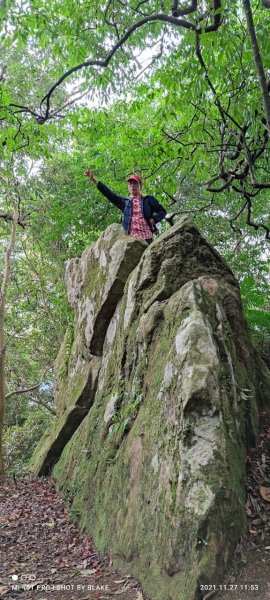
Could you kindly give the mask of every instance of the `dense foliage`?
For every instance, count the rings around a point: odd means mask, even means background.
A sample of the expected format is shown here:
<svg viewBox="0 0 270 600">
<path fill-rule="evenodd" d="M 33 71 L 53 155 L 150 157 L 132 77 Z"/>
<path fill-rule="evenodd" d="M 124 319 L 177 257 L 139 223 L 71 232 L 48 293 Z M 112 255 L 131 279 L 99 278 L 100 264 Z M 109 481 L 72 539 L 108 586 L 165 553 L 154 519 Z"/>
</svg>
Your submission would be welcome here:
<svg viewBox="0 0 270 600">
<path fill-rule="evenodd" d="M 84 0 L 40 0 L 8 1 L 0 5 L 0 96 L 1 192 L 0 225 L 2 273 L 12 222 L 12 205 L 20 208 L 5 313 L 6 423 L 8 427 L 27 427 L 30 412 L 53 413 L 53 363 L 65 326 L 72 318 L 66 301 L 63 281 L 64 261 L 80 253 L 110 222 L 119 221 L 119 215 L 83 177 L 83 170 L 90 164 L 98 177 L 119 192 L 126 193 L 126 174 L 136 169 L 143 175 L 145 192 L 153 192 L 176 218 L 185 213 L 192 214 L 198 226 L 230 263 L 240 280 L 248 319 L 255 336 L 267 356 L 270 336 L 268 291 L 269 275 L 269 144 L 270 12 L 260 2 L 252 4 L 252 29 L 248 17 L 250 6 L 246 0 L 231 3 L 219 0 L 186 3 L 151 0 L 123 2 L 119 0 L 88 2 Z M 259 54 L 254 53 L 254 35 Z"/>
</svg>

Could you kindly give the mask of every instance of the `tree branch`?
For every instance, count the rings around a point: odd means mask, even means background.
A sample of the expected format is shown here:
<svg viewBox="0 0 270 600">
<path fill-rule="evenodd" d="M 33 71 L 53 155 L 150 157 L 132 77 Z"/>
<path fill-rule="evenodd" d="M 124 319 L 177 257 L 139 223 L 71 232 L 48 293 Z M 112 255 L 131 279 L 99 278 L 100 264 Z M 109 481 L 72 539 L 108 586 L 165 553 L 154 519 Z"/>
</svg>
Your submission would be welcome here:
<svg viewBox="0 0 270 600">
<path fill-rule="evenodd" d="M 0 218 L 4 219 L 6 222 L 13 221 L 13 216 L 9 213 L 0 212 Z M 23 215 L 19 213 L 17 223 L 23 228 L 27 227 L 26 226 Z"/>
<path fill-rule="evenodd" d="M 242 0 L 247 23 L 247 27 L 252 47 L 253 57 L 254 62 L 257 73 L 259 85 L 261 91 L 263 103 L 267 124 L 268 128 L 270 132 L 270 100 L 266 77 L 263 65 L 259 47 L 256 34 L 251 8 L 249 0 Z"/>
<path fill-rule="evenodd" d="M 197 10 L 197 0 L 191 0 L 191 1 L 190 5 L 183 9 L 179 9 L 178 6 L 178 0 L 174 0 L 172 7 L 172 15 L 176 17 L 177 17 L 193 13 L 194 12 Z"/>
<path fill-rule="evenodd" d="M 132 25 L 115 44 L 103 60 L 89 60 L 79 64 L 65 72 L 57 82 L 53 85 L 49 91 L 43 98 L 41 102 L 41 106 L 46 102 L 46 107 L 45 114 L 38 117 L 38 121 L 40 124 L 45 123 L 49 116 L 50 110 L 50 99 L 56 88 L 60 86 L 69 76 L 85 68 L 92 66 L 106 68 L 116 53 L 130 37 L 135 31 L 147 24 L 150 24 L 156 22 L 163 22 L 194 31 L 195 31 L 199 34 L 203 32 L 205 33 L 217 30 L 221 24 L 221 15 L 218 9 L 220 9 L 221 5 L 221 0 L 214 0 L 214 7 L 215 15 L 213 24 L 205 27 L 198 27 L 193 23 L 183 19 L 161 13 L 144 17 Z M 218 10 L 218 14 L 215 13 Z"/>
<path fill-rule="evenodd" d="M 14 390 L 6 394 L 6 400 L 10 398 L 15 395 L 17 395 L 24 394 L 37 389 L 39 388 L 42 382 L 42 381 L 38 383 L 31 386 L 27 388 L 23 388 Z"/>
<path fill-rule="evenodd" d="M 196 36 L 195 40 L 196 48 L 196 54 L 199 62 L 204 71 L 206 80 L 214 96 L 216 105 L 219 110 L 222 119 L 225 124 L 226 122 L 224 110 L 220 102 L 218 95 L 214 86 L 210 78 L 208 71 L 208 69 L 203 58 L 201 50 L 200 39 L 199 31 L 196 31 Z"/>
<path fill-rule="evenodd" d="M 252 203 L 250 195 L 246 192 L 242 193 L 246 199 L 246 204 L 248 213 L 247 216 L 247 224 L 251 226 L 257 230 L 262 227 L 266 232 L 265 238 L 270 240 L 270 229 L 263 223 L 255 223 L 251 220 L 252 208 Z"/>
<path fill-rule="evenodd" d="M 43 400 L 39 397 L 39 393 L 38 396 L 38 398 L 34 398 L 30 399 L 36 404 L 42 406 L 48 410 L 51 414 L 55 416 L 57 415 L 57 411 L 48 404 Z"/>
<path fill-rule="evenodd" d="M 41 382 L 30 387 L 16 390 L 14 390 L 6 395 L 6 400 L 10 398 L 15 395 L 21 395 L 28 392 L 33 391 L 39 388 L 42 382 L 41 380 Z M 36 395 L 39 397 L 35 398 L 31 398 L 31 401 L 47 409 L 51 414 L 55 416 L 57 414 L 55 409 L 50 406 L 41 398 L 39 393 Z"/>
</svg>

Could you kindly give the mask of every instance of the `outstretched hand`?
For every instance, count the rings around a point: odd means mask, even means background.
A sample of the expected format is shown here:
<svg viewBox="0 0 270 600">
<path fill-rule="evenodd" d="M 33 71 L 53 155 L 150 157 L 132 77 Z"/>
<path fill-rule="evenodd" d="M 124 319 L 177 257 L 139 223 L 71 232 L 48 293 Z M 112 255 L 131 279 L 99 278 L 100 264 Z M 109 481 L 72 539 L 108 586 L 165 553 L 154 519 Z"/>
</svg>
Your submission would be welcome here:
<svg viewBox="0 0 270 600">
<path fill-rule="evenodd" d="M 88 178 L 93 184 L 97 185 L 98 182 L 94 176 L 93 170 L 92 170 L 89 168 L 87 168 L 84 173 L 84 176 L 88 177 Z"/>
</svg>

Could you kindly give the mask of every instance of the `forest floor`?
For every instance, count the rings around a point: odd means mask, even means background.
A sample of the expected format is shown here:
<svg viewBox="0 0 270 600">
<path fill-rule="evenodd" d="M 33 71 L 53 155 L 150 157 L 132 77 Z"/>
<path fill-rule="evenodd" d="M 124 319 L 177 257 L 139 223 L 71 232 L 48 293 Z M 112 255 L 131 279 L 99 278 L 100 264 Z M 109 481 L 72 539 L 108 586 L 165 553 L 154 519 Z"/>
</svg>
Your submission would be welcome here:
<svg viewBox="0 0 270 600">
<path fill-rule="evenodd" d="M 260 429 L 257 447 L 249 450 L 246 461 L 247 465 L 247 477 L 246 484 L 247 492 L 246 511 L 248 523 L 247 535 L 238 544 L 232 562 L 232 566 L 225 575 L 222 582 L 219 582 L 223 589 L 213 595 L 209 589 L 207 600 L 213 597 L 219 600 L 270 600 L 270 410 L 260 413 Z"/>
<path fill-rule="evenodd" d="M 117 572 L 112 566 L 108 557 L 100 557 L 90 538 L 84 535 L 69 519 L 68 512 L 62 499 L 56 492 L 52 482 L 47 479 L 39 479 L 28 477 L 15 482 L 11 481 L 0 487 L 0 598 L 30 600 L 110 600 L 114 597 L 124 600 L 146 600 L 137 581 L 127 574 Z"/>
<path fill-rule="evenodd" d="M 93 546 L 91 539 L 83 534 L 69 519 L 68 512 L 62 499 L 56 492 L 51 480 L 30 477 L 8 482 L 0 488 L 0 598 L 30 600 L 111 600 L 114 596 L 124 600 L 147 600 L 138 582 L 127 573 L 119 573 L 113 567 L 108 557 L 101 557 Z M 213 598 L 220 600 L 270 600 L 270 414 L 265 412 L 261 416 L 261 428 L 257 448 L 251 448 L 247 457 L 247 495 L 246 510 L 249 527 L 246 537 L 239 541 L 233 558 L 231 567 L 221 582 L 214 583 L 222 589 L 213 589 L 213 585 L 203 592 L 202 600 Z"/>
</svg>

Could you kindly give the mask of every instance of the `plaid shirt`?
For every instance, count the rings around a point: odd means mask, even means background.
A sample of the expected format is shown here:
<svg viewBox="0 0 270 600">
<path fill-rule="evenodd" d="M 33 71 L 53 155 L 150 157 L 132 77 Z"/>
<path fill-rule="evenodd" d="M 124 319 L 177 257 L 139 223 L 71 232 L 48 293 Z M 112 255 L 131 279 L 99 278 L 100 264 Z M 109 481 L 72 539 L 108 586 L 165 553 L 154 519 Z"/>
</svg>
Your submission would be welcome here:
<svg viewBox="0 0 270 600">
<path fill-rule="evenodd" d="M 136 238 L 145 239 L 152 239 L 153 233 L 149 225 L 145 219 L 142 211 L 141 202 L 141 195 L 137 195 L 132 197 L 132 212 L 129 231 L 129 235 Z"/>
</svg>

